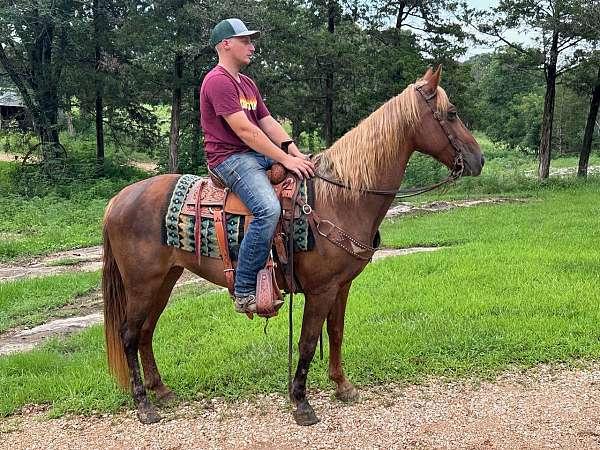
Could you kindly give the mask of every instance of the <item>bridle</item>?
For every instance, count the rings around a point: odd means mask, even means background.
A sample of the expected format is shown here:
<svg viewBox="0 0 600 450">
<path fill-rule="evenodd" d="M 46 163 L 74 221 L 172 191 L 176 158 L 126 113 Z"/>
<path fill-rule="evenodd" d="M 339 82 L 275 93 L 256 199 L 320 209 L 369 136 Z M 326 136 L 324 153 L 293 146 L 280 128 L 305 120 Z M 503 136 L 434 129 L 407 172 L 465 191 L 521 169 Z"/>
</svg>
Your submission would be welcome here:
<svg viewBox="0 0 600 450">
<path fill-rule="evenodd" d="M 447 178 L 431 185 L 419 188 L 390 190 L 368 189 L 361 189 L 360 192 L 377 195 L 390 196 L 397 198 L 405 198 L 415 196 L 435 189 L 441 186 L 452 182 L 461 177 L 464 171 L 464 159 L 462 149 L 462 144 L 452 133 L 447 122 L 435 107 L 435 102 L 433 101 L 437 95 L 437 89 L 432 93 L 427 93 L 423 90 L 423 86 L 416 86 L 415 89 L 421 95 L 431 111 L 435 120 L 437 121 L 446 135 L 451 145 L 455 152 L 455 156 L 453 161 L 453 165 Z M 315 173 L 315 177 L 334 185 L 345 189 L 352 190 L 351 187 L 330 178 L 323 174 Z"/>
</svg>

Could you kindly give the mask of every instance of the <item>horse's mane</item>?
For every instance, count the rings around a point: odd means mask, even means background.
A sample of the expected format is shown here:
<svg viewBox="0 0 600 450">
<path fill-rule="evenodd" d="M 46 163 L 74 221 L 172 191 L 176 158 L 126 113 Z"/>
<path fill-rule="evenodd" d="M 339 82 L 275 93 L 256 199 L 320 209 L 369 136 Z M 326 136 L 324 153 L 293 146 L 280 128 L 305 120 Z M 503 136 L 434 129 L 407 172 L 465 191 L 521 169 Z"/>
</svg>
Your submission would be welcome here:
<svg viewBox="0 0 600 450">
<path fill-rule="evenodd" d="M 405 137 L 411 133 L 419 122 L 419 94 L 414 87 L 427 83 L 422 79 L 415 83 L 410 85 L 400 94 L 385 103 L 338 140 L 318 157 L 318 170 L 352 189 L 344 189 L 319 179 L 315 182 L 316 194 L 322 201 L 326 202 L 335 199 L 356 200 L 360 197 L 360 190 L 380 188 L 373 183 L 384 168 L 396 163 L 402 149 L 406 146 Z M 448 109 L 449 101 L 447 95 L 442 88 L 437 87 L 437 109 L 444 115 Z"/>
</svg>

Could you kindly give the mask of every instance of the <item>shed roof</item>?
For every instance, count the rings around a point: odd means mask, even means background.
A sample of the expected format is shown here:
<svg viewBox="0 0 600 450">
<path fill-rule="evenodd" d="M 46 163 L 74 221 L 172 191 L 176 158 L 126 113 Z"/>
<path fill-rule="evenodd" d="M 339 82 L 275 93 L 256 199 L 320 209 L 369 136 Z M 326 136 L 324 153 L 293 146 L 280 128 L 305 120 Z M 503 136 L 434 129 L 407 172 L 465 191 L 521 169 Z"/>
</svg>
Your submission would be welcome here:
<svg viewBox="0 0 600 450">
<path fill-rule="evenodd" d="M 0 88 L 0 106 L 4 106 L 23 107 L 25 106 L 22 100 L 17 91 L 10 89 L 6 89 Z"/>
</svg>

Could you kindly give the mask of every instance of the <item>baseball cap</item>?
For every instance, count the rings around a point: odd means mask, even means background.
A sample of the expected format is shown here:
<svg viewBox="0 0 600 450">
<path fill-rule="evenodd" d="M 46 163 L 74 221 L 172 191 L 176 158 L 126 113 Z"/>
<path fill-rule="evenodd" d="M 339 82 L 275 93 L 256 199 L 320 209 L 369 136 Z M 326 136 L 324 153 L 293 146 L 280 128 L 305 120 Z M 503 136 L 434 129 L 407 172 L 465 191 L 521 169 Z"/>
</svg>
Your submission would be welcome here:
<svg viewBox="0 0 600 450">
<path fill-rule="evenodd" d="M 210 42 L 211 46 L 215 46 L 223 40 L 233 37 L 248 36 L 252 38 L 260 36 L 260 31 L 253 30 L 249 30 L 241 20 L 236 18 L 224 19 L 216 25 L 213 29 L 210 36 Z"/>
</svg>

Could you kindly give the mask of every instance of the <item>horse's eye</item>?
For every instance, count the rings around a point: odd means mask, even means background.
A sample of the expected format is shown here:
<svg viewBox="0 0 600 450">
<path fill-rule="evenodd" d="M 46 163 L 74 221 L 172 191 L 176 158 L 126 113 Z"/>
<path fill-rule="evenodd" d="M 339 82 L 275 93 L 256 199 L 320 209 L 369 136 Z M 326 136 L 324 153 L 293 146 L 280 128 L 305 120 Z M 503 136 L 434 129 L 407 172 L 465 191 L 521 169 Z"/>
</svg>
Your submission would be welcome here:
<svg viewBox="0 0 600 450">
<path fill-rule="evenodd" d="M 452 121 L 456 119 L 457 117 L 457 112 L 455 111 L 449 111 L 448 110 L 447 115 L 448 120 Z"/>
</svg>

